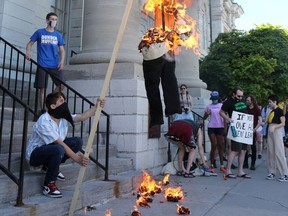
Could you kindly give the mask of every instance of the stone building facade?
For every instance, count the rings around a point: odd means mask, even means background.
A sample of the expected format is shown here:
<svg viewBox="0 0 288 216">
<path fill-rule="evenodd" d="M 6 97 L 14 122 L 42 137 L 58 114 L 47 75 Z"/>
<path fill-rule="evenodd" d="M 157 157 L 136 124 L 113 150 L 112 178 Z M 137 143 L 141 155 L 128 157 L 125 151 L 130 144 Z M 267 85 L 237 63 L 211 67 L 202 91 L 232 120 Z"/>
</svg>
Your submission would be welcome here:
<svg viewBox="0 0 288 216">
<path fill-rule="evenodd" d="M 7 40 L 25 52 L 25 47 L 31 35 L 35 30 L 46 26 L 45 17 L 48 12 L 55 11 L 59 16 L 58 29 L 64 36 L 66 43 L 66 76 L 68 84 L 85 96 L 92 100 L 100 94 L 107 69 L 127 0 L 31 0 L 1 0 L 0 5 L 0 36 Z M 110 138 L 111 144 L 117 146 L 118 156 L 133 158 L 135 169 L 149 169 L 157 173 L 167 161 L 167 143 L 163 138 L 157 139 L 148 139 L 148 103 L 145 90 L 142 69 L 142 57 L 136 48 L 144 32 L 153 25 L 153 19 L 141 11 L 146 0 L 134 0 L 122 43 L 118 55 L 108 93 L 105 111 L 111 115 L 111 134 Z M 209 46 L 219 33 L 229 31 L 235 27 L 235 20 L 243 14 L 242 8 L 238 5 L 236 0 L 193 0 L 191 5 L 188 9 L 188 14 L 197 21 L 200 35 L 200 51 L 202 56 L 207 55 Z M 194 101 L 194 111 L 203 116 L 203 109 L 209 102 L 209 92 L 206 84 L 199 77 L 199 57 L 190 50 L 182 50 L 177 57 L 176 73 L 179 84 L 184 83 L 188 86 Z M 168 129 L 167 121 L 162 127 L 163 134 Z M 36 45 L 32 56 L 36 59 Z M 78 53 L 72 56 L 72 52 Z"/>
</svg>

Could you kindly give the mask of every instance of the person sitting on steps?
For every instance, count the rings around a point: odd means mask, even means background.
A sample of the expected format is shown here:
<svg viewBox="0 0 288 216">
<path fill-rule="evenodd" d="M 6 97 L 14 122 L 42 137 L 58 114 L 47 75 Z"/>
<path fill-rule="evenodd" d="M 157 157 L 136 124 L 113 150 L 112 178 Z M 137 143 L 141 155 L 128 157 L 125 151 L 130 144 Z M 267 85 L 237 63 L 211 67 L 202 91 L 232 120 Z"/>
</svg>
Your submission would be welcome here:
<svg viewBox="0 0 288 216">
<path fill-rule="evenodd" d="M 59 168 L 60 164 L 65 162 L 69 158 L 76 162 L 82 166 L 88 166 L 88 158 L 81 154 L 75 154 L 82 149 L 83 140 L 79 137 L 67 137 L 68 127 L 68 122 L 73 126 L 75 121 L 76 122 L 84 121 L 94 115 L 98 106 L 104 107 L 105 101 L 104 99 L 98 99 L 96 105 L 81 114 L 75 114 L 71 115 L 63 93 L 59 92 L 48 94 L 46 98 L 46 105 L 48 112 L 41 115 L 33 127 L 33 130 L 26 149 L 26 159 L 31 167 L 37 167 L 42 166 L 46 167 L 46 172 L 43 189 L 43 194 L 53 198 L 59 198 L 63 196 L 55 184 L 56 179 L 64 180 L 64 175 L 59 173 Z"/>
</svg>

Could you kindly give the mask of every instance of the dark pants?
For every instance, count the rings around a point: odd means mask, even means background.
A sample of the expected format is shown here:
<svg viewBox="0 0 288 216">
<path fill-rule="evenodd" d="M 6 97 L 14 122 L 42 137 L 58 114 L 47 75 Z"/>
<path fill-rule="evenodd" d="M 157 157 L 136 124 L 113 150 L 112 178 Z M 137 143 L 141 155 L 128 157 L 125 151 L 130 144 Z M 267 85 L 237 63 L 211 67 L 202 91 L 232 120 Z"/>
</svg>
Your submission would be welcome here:
<svg viewBox="0 0 288 216">
<path fill-rule="evenodd" d="M 59 170 L 59 168 L 60 164 L 65 162 L 69 157 L 65 153 L 64 147 L 58 144 L 51 143 L 53 144 L 45 145 L 35 148 L 32 153 L 30 159 L 30 165 L 35 167 L 43 165 L 47 166 L 47 172 L 45 178 L 45 182 L 47 182 L 56 181 Z M 82 147 L 83 143 L 81 138 L 79 137 L 72 137 L 70 138 L 65 138 L 64 143 L 75 153 L 77 153 Z"/>
<path fill-rule="evenodd" d="M 255 165 L 256 159 L 257 150 L 256 149 L 256 135 L 254 132 L 253 137 L 253 144 L 251 146 L 251 153 L 252 151 L 251 160 L 251 165 Z M 248 164 L 248 156 L 249 152 L 247 151 L 245 156 L 244 163 L 244 164 Z"/>
<path fill-rule="evenodd" d="M 165 106 L 165 115 L 167 116 L 172 115 L 176 113 L 183 113 L 180 104 L 180 100 L 177 81 L 175 74 L 175 65 L 176 67 L 175 61 L 169 61 L 163 56 L 156 59 L 147 61 L 143 60 L 143 68 L 145 83 L 146 92 L 149 103 L 150 121 L 150 126 L 156 125 L 160 125 L 164 123 L 163 116 L 163 111 L 160 94 L 159 85 L 161 80 L 162 87 Z"/>
</svg>

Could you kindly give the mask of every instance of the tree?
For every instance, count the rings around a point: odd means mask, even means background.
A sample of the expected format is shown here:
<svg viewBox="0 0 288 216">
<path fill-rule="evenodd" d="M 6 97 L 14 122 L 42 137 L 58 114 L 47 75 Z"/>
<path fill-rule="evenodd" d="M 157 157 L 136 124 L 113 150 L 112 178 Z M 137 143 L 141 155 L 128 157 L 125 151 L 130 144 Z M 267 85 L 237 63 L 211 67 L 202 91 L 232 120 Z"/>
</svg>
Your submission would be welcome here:
<svg viewBox="0 0 288 216">
<path fill-rule="evenodd" d="M 282 100 L 288 96 L 288 31 L 279 26 L 273 26 L 269 24 L 265 24 L 257 27 L 247 32 L 236 30 L 226 33 L 221 33 L 211 45 L 207 56 L 200 60 L 200 78 L 207 83 L 209 90 L 218 90 L 222 96 L 230 95 L 230 91 L 236 86 L 241 86 L 244 90 L 246 94 L 254 94 L 259 102 L 265 102 L 269 94 L 277 94 Z"/>
</svg>

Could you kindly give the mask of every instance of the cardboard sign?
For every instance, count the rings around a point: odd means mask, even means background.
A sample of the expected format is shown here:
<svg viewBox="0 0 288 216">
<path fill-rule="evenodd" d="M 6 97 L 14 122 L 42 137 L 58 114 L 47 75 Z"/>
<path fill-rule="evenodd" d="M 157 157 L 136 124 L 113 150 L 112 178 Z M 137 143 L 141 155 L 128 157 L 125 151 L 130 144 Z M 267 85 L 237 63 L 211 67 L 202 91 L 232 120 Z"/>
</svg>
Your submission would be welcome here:
<svg viewBox="0 0 288 216">
<path fill-rule="evenodd" d="M 232 116 L 232 123 L 230 124 L 228 132 L 227 137 L 228 138 L 237 142 L 243 143 L 251 145 L 253 144 L 253 119 L 254 117 L 255 116 L 244 113 L 233 111 Z M 233 136 L 231 126 L 233 127 L 234 125 L 236 132 L 235 136 Z"/>
</svg>

